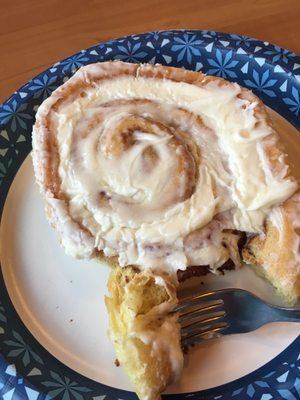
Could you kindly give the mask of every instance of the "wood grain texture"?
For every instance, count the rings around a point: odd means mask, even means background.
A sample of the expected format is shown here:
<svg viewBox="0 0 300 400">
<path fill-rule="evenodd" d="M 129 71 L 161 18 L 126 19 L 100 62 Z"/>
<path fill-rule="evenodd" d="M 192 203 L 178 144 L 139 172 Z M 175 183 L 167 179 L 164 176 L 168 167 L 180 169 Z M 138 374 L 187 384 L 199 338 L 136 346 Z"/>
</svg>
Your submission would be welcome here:
<svg viewBox="0 0 300 400">
<path fill-rule="evenodd" d="M 134 0 L 121 1 L 117 0 L 0 0 L 0 102 L 4 101 L 10 94 L 31 78 L 55 62 L 76 52 L 99 42 L 129 34 L 155 30 L 186 28 L 195 29 L 204 29 L 243 34 L 274 43 L 300 54 L 300 0 Z"/>
</svg>

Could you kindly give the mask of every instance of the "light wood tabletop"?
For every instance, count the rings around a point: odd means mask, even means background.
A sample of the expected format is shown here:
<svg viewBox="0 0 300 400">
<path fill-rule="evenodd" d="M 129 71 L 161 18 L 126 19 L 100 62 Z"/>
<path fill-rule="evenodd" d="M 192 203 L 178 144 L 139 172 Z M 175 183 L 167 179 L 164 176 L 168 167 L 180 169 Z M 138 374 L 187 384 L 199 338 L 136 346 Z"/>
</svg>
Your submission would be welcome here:
<svg viewBox="0 0 300 400">
<path fill-rule="evenodd" d="M 181 28 L 204 29 L 243 34 L 274 43 L 300 54 L 300 0 L 122 0 L 0 0 L 0 102 L 4 101 L 8 96 L 28 80 L 57 61 L 82 49 L 106 40 L 129 34 L 149 31 Z"/>
</svg>

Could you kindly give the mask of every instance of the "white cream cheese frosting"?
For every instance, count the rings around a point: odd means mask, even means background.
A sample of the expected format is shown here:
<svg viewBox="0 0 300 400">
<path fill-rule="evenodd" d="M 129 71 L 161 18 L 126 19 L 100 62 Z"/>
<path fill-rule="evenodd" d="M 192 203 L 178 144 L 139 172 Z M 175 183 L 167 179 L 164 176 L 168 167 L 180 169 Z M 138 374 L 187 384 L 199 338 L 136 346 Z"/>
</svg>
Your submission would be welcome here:
<svg viewBox="0 0 300 400">
<path fill-rule="evenodd" d="M 51 217 L 60 233 L 66 252 L 76 257 L 89 257 L 101 251 L 107 256 L 117 256 L 121 266 L 130 265 L 173 273 L 190 265 L 209 265 L 214 271 L 230 257 L 228 248 L 223 246 L 224 238 L 222 232 L 228 229 L 260 234 L 265 219 L 273 206 L 289 198 L 296 191 L 297 183 L 288 177 L 283 155 L 277 156 L 275 168 L 270 151 L 276 144 L 276 134 L 261 110 L 263 106 L 256 97 L 238 85 L 218 80 L 203 79 L 203 83 L 192 83 L 147 75 L 147 69 L 160 67 L 138 67 L 133 74 L 118 75 L 97 80 L 101 63 L 82 68 L 65 84 L 40 106 L 33 134 L 33 158 L 37 179 L 51 208 Z M 41 158 L 49 157 L 49 146 L 43 145 L 43 135 L 53 135 L 58 160 L 56 167 L 59 190 L 55 193 L 46 187 Z M 83 84 L 79 95 L 68 94 L 68 87 L 78 83 Z M 46 131 L 40 128 L 45 117 L 50 121 Z M 194 234 L 193 246 L 187 239 Z M 122 63 L 111 63 L 122 68 Z M 203 237 L 204 230 L 209 232 Z"/>
</svg>

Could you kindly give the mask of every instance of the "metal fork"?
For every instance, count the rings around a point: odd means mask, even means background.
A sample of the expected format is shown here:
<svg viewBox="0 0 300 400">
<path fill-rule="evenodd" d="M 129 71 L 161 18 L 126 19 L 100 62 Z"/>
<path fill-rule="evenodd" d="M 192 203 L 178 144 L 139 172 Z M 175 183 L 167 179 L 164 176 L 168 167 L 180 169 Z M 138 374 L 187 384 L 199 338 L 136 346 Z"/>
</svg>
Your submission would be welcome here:
<svg viewBox="0 0 300 400">
<path fill-rule="evenodd" d="M 174 312 L 179 312 L 179 321 L 181 325 L 181 338 L 183 347 L 194 344 L 210 338 L 214 338 L 225 335 L 250 332 L 268 323 L 279 321 L 300 322 L 300 308 L 295 308 L 279 307 L 266 303 L 256 296 L 247 291 L 240 289 L 224 289 L 201 294 L 180 300 Z"/>
</svg>

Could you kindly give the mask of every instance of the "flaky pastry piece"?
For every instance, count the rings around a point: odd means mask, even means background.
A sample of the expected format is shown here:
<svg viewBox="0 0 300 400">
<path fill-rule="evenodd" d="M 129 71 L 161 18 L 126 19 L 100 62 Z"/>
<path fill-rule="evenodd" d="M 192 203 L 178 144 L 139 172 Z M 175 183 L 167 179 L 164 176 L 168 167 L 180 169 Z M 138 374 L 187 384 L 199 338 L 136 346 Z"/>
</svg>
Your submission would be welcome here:
<svg viewBox="0 0 300 400">
<path fill-rule="evenodd" d="M 300 194 L 298 191 L 293 197 L 282 204 L 273 208 L 266 221 L 265 232 L 249 239 L 242 251 L 243 261 L 254 266 L 257 273 L 263 276 L 271 282 L 277 290 L 281 297 L 285 300 L 287 304 L 294 304 L 298 299 L 300 295 L 300 239 L 299 235 L 300 219 Z"/>
<path fill-rule="evenodd" d="M 121 268 L 117 266 L 111 273 L 108 284 L 109 296 L 105 298 L 110 324 L 109 331 L 110 337 L 114 345 L 118 361 L 127 373 L 140 399 L 145 400 L 151 400 L 158 399 L 160 395 L 170 383 L 179 378 L 183 365 L 183 356 L 180 344 L 180 329 L 176 315 L 169 314 L 177 304 L 176 287 L 161 276 L 155 275 L 147 271 L 141 272 L 132 267 Z"/>
</svg>

